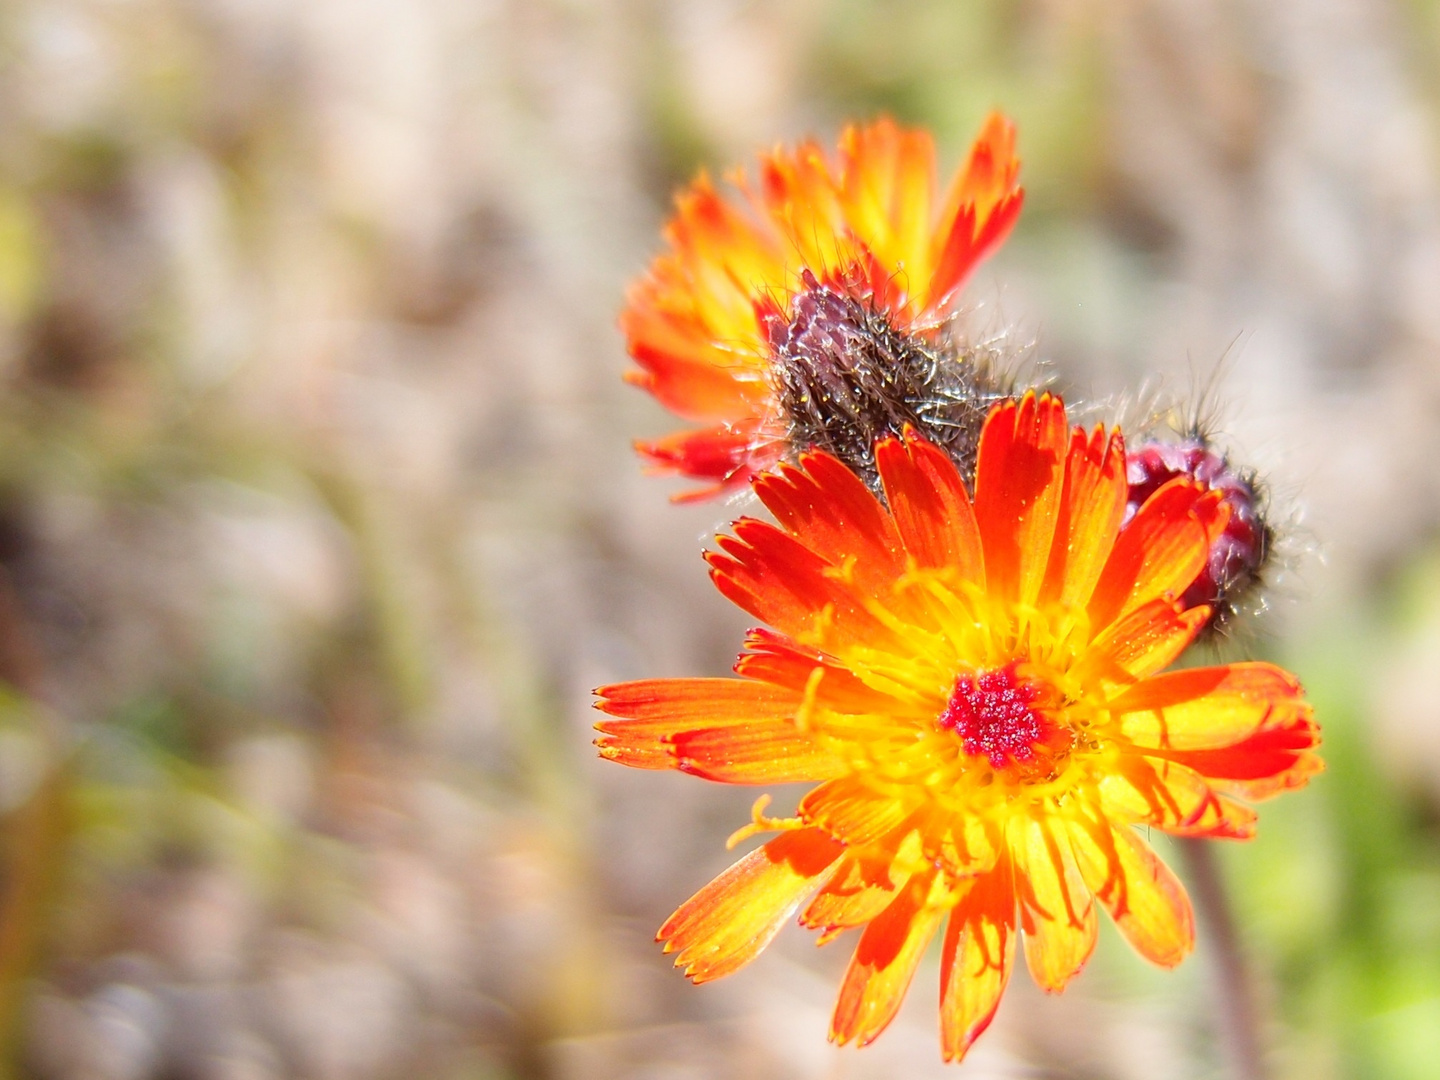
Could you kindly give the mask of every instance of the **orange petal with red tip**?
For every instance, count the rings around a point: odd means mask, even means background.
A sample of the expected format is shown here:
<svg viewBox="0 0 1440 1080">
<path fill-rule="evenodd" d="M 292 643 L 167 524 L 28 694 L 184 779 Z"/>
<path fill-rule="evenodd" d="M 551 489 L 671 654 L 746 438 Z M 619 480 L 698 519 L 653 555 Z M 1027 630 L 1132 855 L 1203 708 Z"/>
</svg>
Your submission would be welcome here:
<svg viewBox="0 0 1440 1080">
<path fill-rule="evenodd" d="M 822 930 L 822 937 L 816 944 L 824 944 L 837 932 L 867 923 L 882 913 L 891 903 L 899 890 L 908 880 L 907 876 L 892 872 L 890 853 L 882 853 L 871 856 L 850 853 L 841 861 L 835 872 L 819 891 L 800 917 L 801 924 L 807 928 Z"/>
<path fill-rule="evenodd" d="M 895 701 L 890 696 L 870 688 L 835 658 L 819 650 L 802 646 L 782 635 L 756 627 L 746 637 L 745 646 L 749 651 L 738 658 L 734 667 L 736 674 L 793 690 L 803 695 L 817 707 L 844 714 L 894 713 Z"/>
<path fill-rule="evenodd" d="M 651 470 L 658 473 L 675 473 L 698 479 L 715 480 L 717 484 L 703 490 L 706 496 L 742 485 L 752 477 L 777 462 L 784 448 L 783 441 L 764 432 L 759 421 L 742 421 L 700 430 L 679 432 L 658 440 L 634 442 L 635 449 L 646 461 Z M 675 497 L 675 501 L 690 501 L 697 497 L 697 493 L 691 492 Z"/>
<path fill-rule="evenodd" d="M 1000 112 L 991 112 L 986 118 L 972 148 L 965 166 L 958 172 L 947 199 L 947 212 L 957 206 L 974 205 L 978 216 L 987 217 L 1007 198 L 1015 193 L 1020 162 L 1015 152 L 1016 132 L 1014 124 Z"/>
<path fill-rule="evenodd" d="M 882 118 L 869 126 L 847 128 L 841 137 L 840 203 L 849 230 L 892 272 L 909 284 L 909 295 L 923 294 L 930 282 L 930 253 L 936 172 L 933 142 L 926 131 L 901 129 L 888 118 Z"/>
<path fill-rule="evenodd" d="M 1028 605 L 1036 602 L 1049 561 L 1062 492 L 1068 437 L 1063 402 L 1048 393 L 1038 397 L 1031 390 L 1018 403 L 1009 400 L 993 407 L 982 431 L 978 453 L 975 510 L 984 552 L 987 588 L 991 595 Z"/>
<path fill-rule="evenodd" d="M 713 368 L 717 374 L 751 373 L 750 386 L 735 386 L 730 393 L 745 393 L 751 406 L 758 403 L 753 391 L 763 389 L 765 337 L 754 312 L 754 297 L 785 281 L 785 252 L 781 239 L 757 220 L 752 220 L 719 194 L 704 173 L 676 197 L 676 215 L 664 231 L 671 250 L 655 259 L 645 277 L 631 289 L 620 321 L 635 359 L 660 382 L 656 392 L 664 394 L 668 382 L 685 383 L 678 377 L 685 368 Z M 715 419 L 748 415 L 718 411 L 724 391 L 718 383 L 712 387 L 718 399 L 707 407 L 696 401 L 686 403 L 687 415 Z"/>
<path fill-rule="evenodd" d="M 1015 858 L 1026 962 L 1037 985 L 1048 993 L 1060 993 L 1090 958 L 1097 940 L 1098 921 L 1093 898 L 1080 875 L 1064 825 L 1056 827 L 1033 819 L 1016 819 L 1010 838 Z"/>
<path fill-rule="evenodd" d="M 801 468 L 782 466 L 778 472 L 757 477 L 754 490 L 785 531 L 835 567 L 852 562 L 857 586 L 869 593 L 889 586 L 904 569 L 902 542 L 893 521 L 863 482 L 847 467 L 828 454 L 808 453 L 801 456 Z"/>
<path fill-rule="evenodd" d="M 841 267 L 855 259 L 855 245 L 846 228 L 839 202 L 836 181 L 821 149 L 813 140 L 806 140 L 790 152 L 780 149 L 761 157 L 759 193 L 753 195 L 741 175 L 734 177 L 735 182 L 764 213 L 781 235 L 797 271 L 801 267 L 809 269 L 822 281 L 832 278 Z M 792 282 L 783 280 L 779 283 L 787 288 Z"/>
<path fill-rule="evenodd" d="M 676 769 L 708 780 L 737 784 L 791 783 L 823 780 L 844 775 L 848 766 L 844 760 L 817 740 L 813 734 L 798 729 L 793 720 L 761 722 L 686 732 L 673 737 L 672 748 Z"/>
<path fill-rule="evenodd" d="M 656 939 L 665 943 L 665 951 L 678 953 L 674 962 L 696 984 L 733 973 L 760 953 L 809 893 L 819 885 L 843 852 L 843 847 L 815 829 L 786 832 L 738 861 L 682 905 L 661 927 Z"/>
<path fill-rule="evenodd" d="M 747 680 L 724 678 L 661 678 L 626 682 L 597 687 L 595 708 L 625 722 L 624 730 L 659 735 L 698 728 L 747 723 L 757 719 L 790 717 L 802 699 L 794 691 Z M 621 726 L 617 721 L 604 720 L 597 723 L 597 728 L 604 731 Z"/>
<path fill-rule="evenodd" d="M 1013 125 L 998 113 L 989 115 L 963 169 L 957 175 L 946 198 L 930 259 L 934 268 L 925 303 L 928 313 L 941 312 L 976 266 L 1005 240 L 1020 214 L 1024 193 L 1016 184 L 1020 164 L 1015 154 L 1015 133 Z"/>
<path fill-rule="evenodd" d="M 913 876 L 892 903 L 865 927 L 844 978 L 830 1028 L 830 1038 L 841 1046 L 853 1040 L 858 1047 L 868 1045 L 886 1028 L 896 1013 L 928 943 L 944 918 L 944 909 L 931 895 L 936 876 L 933 871 Z"/>
<path fill-rule="evenodd" d="M 1101 809 L 1115 822 L 1151 825 L 1174 835 L 1238 839 L 1248 839 L 1254 836 L 1257 818 L 1254 811 L 1220 794 L 1195 770 L 1169 760 L 1126 754 L 1117 762 L 1115 771 L 1103 777 L 1098 786 Z"/>
<path fill-rule="evenodd" d="M 1104 568 L 1088 608 L 1092 626 L 1097 633 L 1118 618 L 1154 599 L 1177 599 L 1206 565 L 1216 521 L 1222 530 L 1229 513 L 1220 491 L 1210 491 L 1179 477 L 1157 490 L 1122 530 Z"/>
<path fill-rule="evenodd" d="M 1023 190 L 1018 189 L 998 204 L 988 217 L 980 218 L 970 206 L 962 207 L 956 217 L 944 247 L 940 252 L 930 286 L 924 314 L 930 316 L 942 315 L 978 265 L 996 251 L 1008 236 L 1020 216 L 1024 197 Z"/>
<path fill-rule="evenodd" d="M 1159 599 L 1140 606 L 1110 625 L 1092 644 L 1076 673 L 1081 679 L 1094 675 L 1115 688 L 1131 685 L 1174 662 L 1201 631 L 1209 619 L 1211 609 L 1207 605 L 1185 610 L 1178 601 Z"/>
<path fill-rule="evenodd" d="M 845 764 L 811 734 L 794 723 L 804 697 L 791 691 L 761 683 L 731 679 L 673 679 L 641 681 L 600 688 L 596 708 L 617 718 L 599 721 L 596 745 L 601 757 L 636 768 L 683 770 L 709 779 L 738 783 L 788 782 L 825 779 L 843 773 Z"/>
<path fill-rule="evenodd" d="M 903 440 L 889 437 L 876 444 L 876 463 L 889 508 L 908 554 L 920 568 L 951 568 L 961 581 L 980 583 L 984 580 L 983 550 L 973 509 L 959 472 L 945 453 L 909 431 Z"/>
<path fill-rule="evenodd" d="M 1183 670 L 1155 676 L 1135 684 L 1110 702 L 1111 712 L 1119 717 L 1121 734 L 1136 746 L 1168 750 L 1213 750 L 1232 746 L 1256 733 L 1266 723 L 1275 709 L 1303 699 L 1303 689 L 1295 676 L 1269 663 L 1244 662 L 1221 666 Z"/>
<path fill-rule="evenodd" d="M 1139 836 L 1128 826 L 1115 828 L 1103 820 L 1092 822 L 1072 822 L 1071 838 L 1077 864 L 1085 882 L 1108 910 L 1121 934 L 1142 956 L 1161 967 L 1174 967 L 1192 951 L 1194 942 L 1194 916 L 1183 885 Z"/>
<path fill-rule="evenodd" d="M 687 313 L 709 338 L 723 367 L 737 349 L 757 356 L 764 337 L 754 317 L 753 298 L 785 279 L 787 253 L 780 238 L 759 219 L 752 218 L 720 194 L 704 173 L 676 197 L 677 212 L 665 231 L 672 250 L 674 264 L 659 261 L 662 274 L 671 270 L 683 289 L 672 293 L 663 309 Z"/>
<path fill-rule="evenodd" d="M 840 642 L 859 641 L 876 648 L 903 648 L 903 643 L 867 609 L 867 595 L 845 580 L 842 572 L 783 531 L 753 518 L 735 522 L 734 537 L 720 536 L 716 542 L 725 554 L 706 553 L 714 581 L 721 592 L 744 610 L 806 644 L 822 645 L 815 639 L 820 631 Z"/>
<path fill-rule="evenodd" d="M 856 847 L 872 843 L 899 827 L 909 816 L 908 800 L 889 793 L 877 792 L 861 775 L 851 774 L 838 777 L 812 790 L 801 801 L 796 814 L 808 824 L 818 827 L 850 846 Z"/>
<path fill-rule="evenodd" d="M 1251 802 L 1264 801 L 1284 792 L 1305 786 L 1311 778 L 1324 771 L 1324 761 L 1315 752 L 1299 752 L 1283 758 L 1277 757 L 1269 767 L 1274 770 L 1270 774 L 1249 779 L 1208 777 L 1212 785 Z M 1203 761 L 1195 763 L 1202 768 L 1215 768 L 1209 763 Z M 1246 762 L 1252 766 L 1256 763 L 1253 758 Z"/>
<path fill-rule="evenodd" d="M 1314 750 L 1320 743 L 1319 730 L 1308 704 L 1299 702 L 1275 707 L 1253 735 L 1225 748 L 1184 751 L 1156 751 L 1161 755 L 1195 770 L 1212 783 L 1253 801 L 1268 798 L 1282 791 L 1302 786 L 1323 769 L 1323 764 Z"/>
<path fill-rule="evenodd" d="M 757 358 L 752 370 L 734 363 L 722 367 L 715 364 L 710 346 L 677 329 L 666 319 L 654 318 L 641 330 L 628 326 L 624 327 L 632 337 L 630 352 L 642 369 L 624 372 L 625 381 L 652 394 L 666 408 L 688 420 L 741 422 L 759 417 L 762 406 L 756 402 L 758 394 L 769 391 Z"/>
<path fill-rule="evenodd" d="M 1082 607 L 1088 603 L 1120 531 L 1128 494 L 1124 443 L 1118 430 L 1107 432 L 1098 426 L 1089 436 L 1079 427 L 1072 432 L 1069 451 L 1066 458 L 1064 487 L 1041 598 L 1043 602 Z"/>
<path fill-rule="evenodd" d="M 977 878 L 950 914 L 942 952 L 941 971 L 941 1030 L 942 1052 L 947 1063 L 961 1060 L 975 1040 L 991 1023 L 1014 964 L 1016 900 L 1010 861 L 1002 859 L 991 872 Z"/>
</svg>

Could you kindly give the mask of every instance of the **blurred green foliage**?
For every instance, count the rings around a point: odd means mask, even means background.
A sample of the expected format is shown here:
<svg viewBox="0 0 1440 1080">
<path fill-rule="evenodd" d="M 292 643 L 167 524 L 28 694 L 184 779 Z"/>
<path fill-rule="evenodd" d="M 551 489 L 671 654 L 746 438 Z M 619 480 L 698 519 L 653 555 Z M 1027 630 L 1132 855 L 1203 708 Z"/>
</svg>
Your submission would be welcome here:
<svg viewBox="0 0 1440 1080">
<path fill-rule="evenodd" d="M 1440 1047 L 1440 815 L 1434 788 L 1395 776 L 1378 753 L 1384 738 L 1377 729 L 1377 708 L 1384 708 L 1382 690 L 1395 674 L 1394 658 L 1412 636 L 1440 616 L 1440 582 L 1435 555 L 1423 554 L 1400 574 L 1392 595 L 1406 598 L 1403 604 L 1382 593 L 1368 609 L 1347 612 L 1293 642 L 1285 652 L 1305 681 L 1324 724 L 1327 771 L 1304 792 L 1266 807 L 1260 840 L 1228 851 L 1231 876 L 1250 937 L 1271 976 L 1277 1011 L 1292 1026 L 1290 1071 L 1297 1076 L 1319 1067 L 1343 1076 L 1420 1080 L 1433 1075 Z"/>
</svg>

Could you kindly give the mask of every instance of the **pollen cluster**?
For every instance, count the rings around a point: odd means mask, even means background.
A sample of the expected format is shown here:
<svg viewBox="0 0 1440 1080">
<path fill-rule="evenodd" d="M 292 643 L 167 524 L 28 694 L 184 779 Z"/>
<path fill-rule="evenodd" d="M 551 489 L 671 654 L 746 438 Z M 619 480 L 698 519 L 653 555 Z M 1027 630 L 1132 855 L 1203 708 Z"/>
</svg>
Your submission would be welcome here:
<svg viewBox="0 0 1440 1080">
<path fill-rule="evenodd" d="M 1017 678 L 1014 663 L 995 670 L 985 670 L 958 676 L 951 696 L 937 723 L 941 728 L 953 731 L 960 737 L 965 754 L 985 757 L 999 770 L 1014 762 L 1029 763 L 1036 758 L 1035 749 L 1052 723 L 1033 707 L 1042 695 L 1041 688 Z"/>
</svg>

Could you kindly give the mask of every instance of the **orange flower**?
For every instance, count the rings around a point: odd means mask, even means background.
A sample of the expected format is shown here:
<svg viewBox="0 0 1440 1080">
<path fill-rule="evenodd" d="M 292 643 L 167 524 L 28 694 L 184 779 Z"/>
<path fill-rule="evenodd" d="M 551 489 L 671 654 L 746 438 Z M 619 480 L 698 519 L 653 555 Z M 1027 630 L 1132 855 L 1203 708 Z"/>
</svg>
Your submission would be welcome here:
<svg viewBox="0 0 1440 1080">
<path fill-rule="evenodd" d="M 892 1019 L 928 942 L 943 924 L 941 1023 L 944 1057 L 959 1059 L 994 1016 L 1019 940 L 1034 980 L 1047 991 L 1059 992 L 1092 954 L 1100 905 L 1142 956 L 1169 968 L 1191 951 L 1194 925 L 1185 890 L 1133 826 L 1184 836 L 1249 838 L 1257 820 L 1248 803 L 1303 784 L 1321 768 L 1312 711 L 1293 675 L 1267 663 L 1242 663 L 1157 674 L 1181 654 L 1210 614 L 1180 601 L 1229 515 L 1221 494 L 1180 477 L 1156 491 L 1122 528 L 1128 492 L 1120 432 L 1069 430 L 1061 400 L 1033 394 L 996 406 L 982 430 L 973 503 L 952 461 L 913 433 L 881 442 L 876 453 L 885 504 L 833 458 L 813 453 L 754 484 L 779 526 L 743 518 L 708 558 L 719 590 L 774 630 L 752 630 L 733 678 L 634 681 L 600 689 L 600 755 L 639 768 L 676 769 L 728 784 L 818 782 L 789 819 L 756 818 L 736 836 L 780 830 L 681 906 L 658 933 L 692 981 L 702 982 L 733 972 L 758 954 L 794 912 L 824 940 L 863 926 L 830 1027 L 833 1041 L 870 1043 Z"/>
<path fill-rule="evenodd" d="M 677 197 L 677 213 L 664 232 L 670 247 L 631 290 L 620 323 L 639 369 L 626 375 L 673 411 L 708 427 L 636 445 L 654 468 L 712 482 L 684 498 L 700 498 L 741 482 L 780 459 L 788 434 L 771 372 L 772 334 L 789 320 L 795 295 L 806 289 L 830 288 L 861 302 L 902 332 L 922 332 L 940 323 L 970 271 L 1002 242 L 1019 215 L 1024 192 L 1018 188 L 1013 126 L 997 113 L 988 118 L 966 164 L 937 203 L 934 147 L 928 132 L 902 129 L 887 119 L 843 131 L 838 167 L 832 167 L 814 141 L 762 157 L 758 187 L 737 173 L 738 202 L 723 197 L 704 174 Z"/>
</svg>

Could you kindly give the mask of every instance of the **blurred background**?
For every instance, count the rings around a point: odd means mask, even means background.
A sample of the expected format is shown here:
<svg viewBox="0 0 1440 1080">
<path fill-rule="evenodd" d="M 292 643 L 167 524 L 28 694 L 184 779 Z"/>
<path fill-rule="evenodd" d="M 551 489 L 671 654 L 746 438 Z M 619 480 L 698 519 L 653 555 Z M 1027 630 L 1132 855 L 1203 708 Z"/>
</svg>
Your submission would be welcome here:
<svg viewBox="0 0 1440 1080">
<path fill-rule="evenodd" d="M 992 106 L 1017 118 L 1029 202 L 1013 238 L 968 287 L 971 317 L 1006 328 L 1076 400 L 1107 406 L 1147 391 L 1192 403 L 1213 375 L 1221 441 L 1266 478 L 1285 542 L 1251 647 L 1305 678 L 1326 731 L 1327 774 L 1264 811 L 1259 841 L 1222 850 L 1274 1077 L 1432 1079 L 1440 1056 L 1440 170 L 1440 5 L 1431 0 L 682 0 L 6 0 L 0 14 L 0 1077 L 48 1080 L 436 1080 L 995 1077 L 1194 1078 L 1225 1076 L 1206 948 L 1174 974 L 1149 970 L 1107 927 L 1094 962 L 1063 998 L 1046 999 L 1018 975 L 992 1029 L 959 1072 L 939 1065 L 932 956 L 894 1027 L 868 1051 L 834 1050 L 823 1039 L 847 944 L 818 951 L 795 929 L 735 978 L 690 989 L 650 940 L 664 915 L 730 861 L 722 838 L 746 819 L 754 791 L 598 763 L 590 747 L 589 688 L 626 677 L 726 672 L 747 620 L 708 586 L 698 548 L 748 503 L 668 506 L 674 483 L 641 477 L 627 440 L 672 430 L 674 421 L 618 377 L 627 364 L 614 322 L 626 284 L 656 251 L 671 192 L 697 169 L 753 160 L 755 150 L 882 112 L 934 128 L 948 173 Z"/>
</svg>

